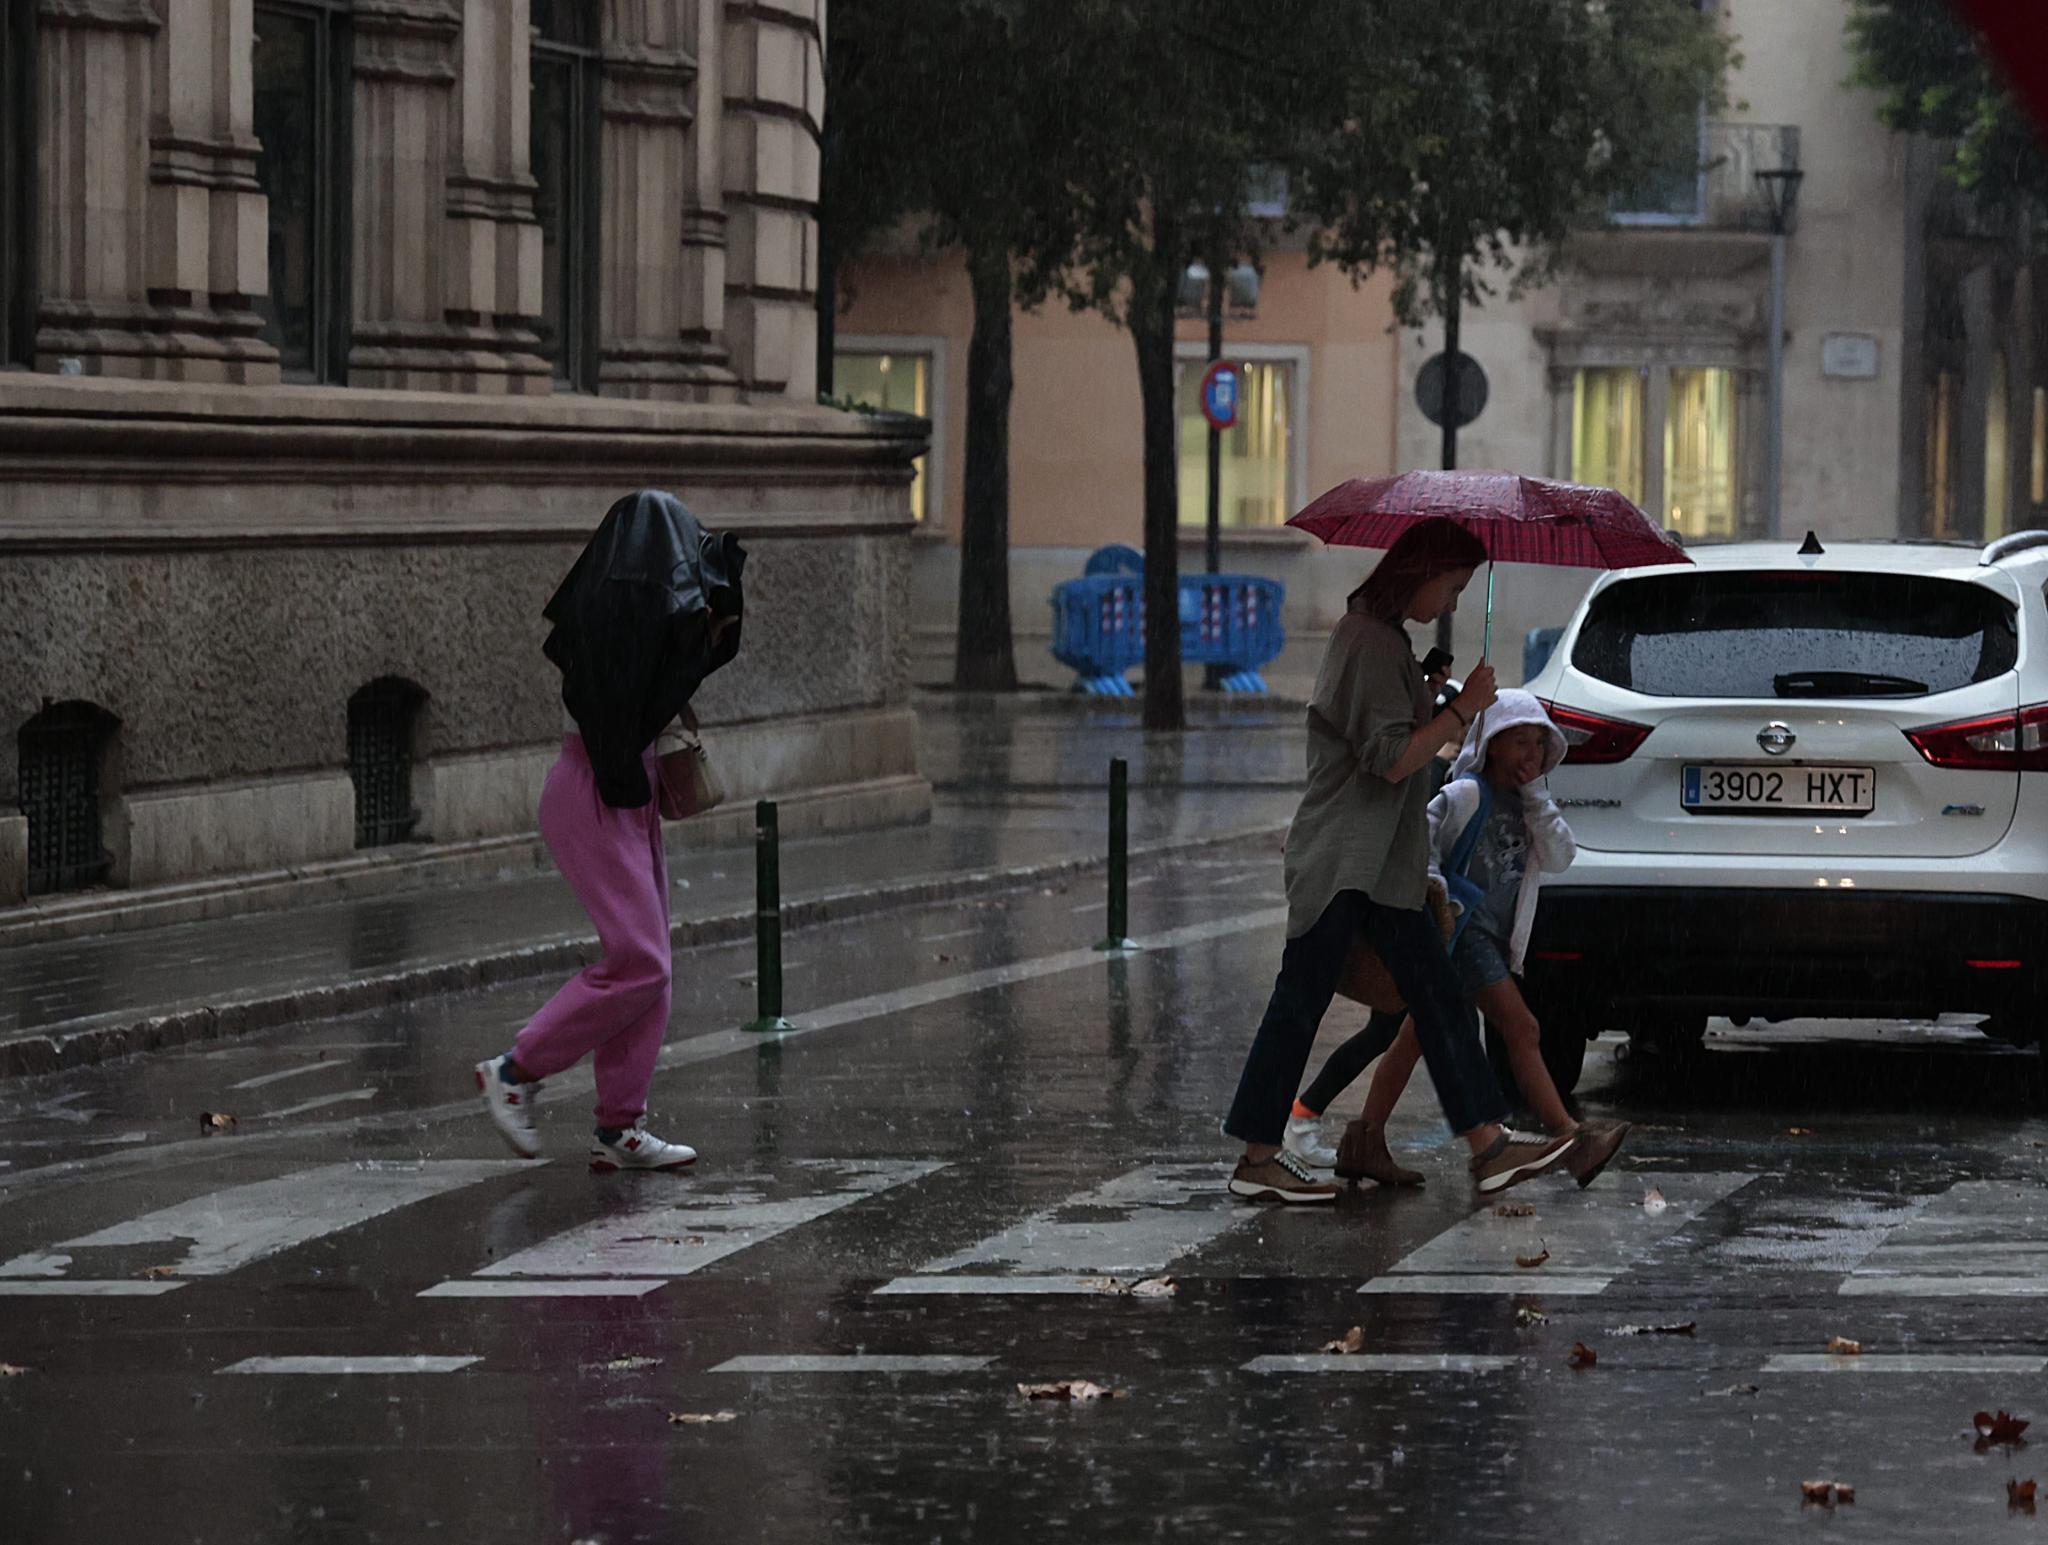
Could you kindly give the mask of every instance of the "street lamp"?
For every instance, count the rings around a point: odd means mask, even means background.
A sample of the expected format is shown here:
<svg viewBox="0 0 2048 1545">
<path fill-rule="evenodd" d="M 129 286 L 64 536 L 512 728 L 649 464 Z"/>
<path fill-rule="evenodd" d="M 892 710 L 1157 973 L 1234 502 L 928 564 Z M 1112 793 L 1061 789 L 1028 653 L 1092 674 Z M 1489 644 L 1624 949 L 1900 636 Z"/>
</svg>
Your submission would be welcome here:
<svg viewBox="0 0 2048 1545">
<path fill-rule="evenodd" d="M 1755 179 L 1766 201 L 1771 235 L 1771 269 L 1768 356 L 1769 365 L 1766 494 L 1766 536 L 1776 538 L 1781 530 L 1784 304 L 1785 298 L 1786 242 L 1804 173 L 1794 166 L 1754 172 Z"/>
</svg>

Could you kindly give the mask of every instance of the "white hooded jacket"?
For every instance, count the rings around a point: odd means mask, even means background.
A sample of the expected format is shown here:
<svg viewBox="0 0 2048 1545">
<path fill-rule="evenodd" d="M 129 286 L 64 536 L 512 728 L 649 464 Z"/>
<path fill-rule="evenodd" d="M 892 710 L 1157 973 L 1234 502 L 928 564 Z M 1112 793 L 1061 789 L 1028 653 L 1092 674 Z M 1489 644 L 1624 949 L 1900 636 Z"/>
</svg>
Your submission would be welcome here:
<svg viewBox="0 0 2048 1545">
<path fill-rule="evenodd" d="M 1481 792 L 1466 774 L 1483 775 L 1486 748 L 1493 736 L 1516 725 L 1537 724 L 1547 732 L 1543 773 L 1520 789 L 1531 856 L 1517 894 L 1509 956 L 1510 970 L 1520 973 L 1533 927 L 1542 874 L 1565 872 L 1576 856 L 1576 841 L 1549 791 L 1546 777 L 1563 759 L 1568 748 L 1564 737 L 1534 695 L 1519 689 L 1501 689 L 1496 702 L 1475 721 L 1450 768 L 1445 785 L 1428 806 L 1430 884 L 1444 887 L 1443 867 L 1480 808 Z M 1494 790 L 1494 798 L 1511 797 Z"/>
</svg>

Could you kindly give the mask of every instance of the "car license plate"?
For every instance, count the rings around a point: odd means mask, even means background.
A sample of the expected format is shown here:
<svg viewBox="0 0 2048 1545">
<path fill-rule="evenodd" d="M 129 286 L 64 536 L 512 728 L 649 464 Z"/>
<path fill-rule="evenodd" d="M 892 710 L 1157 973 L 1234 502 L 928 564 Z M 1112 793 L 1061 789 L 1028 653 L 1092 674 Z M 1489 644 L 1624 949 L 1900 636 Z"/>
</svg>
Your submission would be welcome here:
<svg viewBox="0 0 2048 1545">
<path fill-rule="evenodd" d="M 1682 768 L 1682 807 L 1691 812 L 1718 812 L 1867 814 L 1874 808 L 1875 768 L 1866 767 L 1777 766 L 1752 764 L 1686 765 Z"/>
</svg>

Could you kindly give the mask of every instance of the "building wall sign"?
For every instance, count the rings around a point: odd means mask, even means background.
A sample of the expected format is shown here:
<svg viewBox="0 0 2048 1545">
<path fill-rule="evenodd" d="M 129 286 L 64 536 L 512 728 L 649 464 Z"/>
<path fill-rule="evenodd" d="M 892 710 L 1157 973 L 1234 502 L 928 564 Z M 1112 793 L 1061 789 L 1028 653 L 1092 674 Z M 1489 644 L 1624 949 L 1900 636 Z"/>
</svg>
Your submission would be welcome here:
<svg viewBox="0 0 2048 1545">
<path fill-rule="evenodd" d="M 1847 379 L 1872 379 L 1878 376 L 1879 349 L 1877 336 L 1871 334 L 1857 333 L 1830 333 L 1822 337 L 1822 368 L 1824 377 Z"/>
</svg>

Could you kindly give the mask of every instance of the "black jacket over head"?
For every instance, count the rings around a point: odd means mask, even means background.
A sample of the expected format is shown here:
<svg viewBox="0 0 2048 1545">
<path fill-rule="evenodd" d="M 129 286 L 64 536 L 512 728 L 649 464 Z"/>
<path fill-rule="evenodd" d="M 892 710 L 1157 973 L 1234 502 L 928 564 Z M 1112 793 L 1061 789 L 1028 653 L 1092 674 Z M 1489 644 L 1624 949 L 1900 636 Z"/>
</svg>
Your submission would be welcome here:
<svg viewBox="0 0 2048 1545">
<path fill-rule="evenodd" d="M 562 700 L 578 725 L 603 801 L 616 809 L 643 806 L 653 797 L 641 758 L 663 728 L 685 708 L 703 679 L 735 657 L 741 640 L 743 550 L 733 535 L 707 533 L 679 501 L 667 493 L 649 490 L 626 496 L 614 504 L 543 612 L 552 627 L 543 652 L 563 673 Z M 715 647 L 710 640 L 713 621 L 734 619 Z"/>
</svg>

